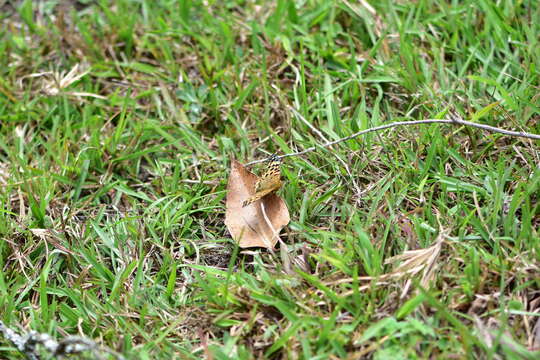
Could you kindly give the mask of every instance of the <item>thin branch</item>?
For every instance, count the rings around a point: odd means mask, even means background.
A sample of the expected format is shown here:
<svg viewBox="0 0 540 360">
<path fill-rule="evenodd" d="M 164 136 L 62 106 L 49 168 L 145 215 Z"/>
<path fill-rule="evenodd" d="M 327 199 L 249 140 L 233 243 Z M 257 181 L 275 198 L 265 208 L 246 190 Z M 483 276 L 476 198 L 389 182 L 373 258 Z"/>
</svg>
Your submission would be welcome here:
<svg viewBox="0 0 540 360">
<path fill-rule="evenodd" d="M 314 146 L 298 152 L 281 155 L 277 158 L 282 158 L 302 155 L 314 151 L 318 148 L 325 148 L 357 137 L 369 133 L 384 130 L 390 128 L 402 126 L 437 123 L 452 124 L 456 124 L 478 128 L 491 132 L 498 133 L 510 136 L 527 138 L 531 139 L 540 140 L 540 135 L 524 132 L 511 131 L 487 125 L 471 122 L 454 117 L 453 119 L 430 119 L 407 121 L 395 122 L 363 130 L 343 138 L 333 141 L 324 143 L 320 145 Z M 262 159 L 247 163 L 245 166 L 248 166 L 266 161 L 268 159 Z"/>
</svg>

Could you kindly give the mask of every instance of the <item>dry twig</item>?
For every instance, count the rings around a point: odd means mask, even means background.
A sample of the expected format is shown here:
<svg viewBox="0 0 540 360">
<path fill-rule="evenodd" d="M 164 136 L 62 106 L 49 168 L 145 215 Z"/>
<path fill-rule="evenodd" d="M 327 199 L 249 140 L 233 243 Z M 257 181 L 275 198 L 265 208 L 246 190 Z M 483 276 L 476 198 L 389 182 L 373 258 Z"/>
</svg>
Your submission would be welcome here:
<svg viewBox="0 0 540 360">
<path fill-rule="evenodd" d="M 536 140 L 540 140 L 540 135 L 524 132 L 512 131 L 499 128 L 483 124 L 476 123 L 460 119 L 453 115 L 451 119 L 430 119 L 395 122 L 359 131 L 346 137 L 333 141 L 324 143 L 320 145 L 311 147 L 301 151 L 278 156 L 278 158 L 282 158 L 302 155 L 314 151 L 318 148 L 325 148 L 357 137 L 372 132 L 380 131 L 386 129 L 400 126 L 404 126 L 435 123 L 460 125 L 478 128 L 494 133 L 498 133 L 510 136 L 527 138 Z M 267 159 L 262 159 L 250 162 L 244 165 L 249 166 L 269 160 Z"/>
</svg>

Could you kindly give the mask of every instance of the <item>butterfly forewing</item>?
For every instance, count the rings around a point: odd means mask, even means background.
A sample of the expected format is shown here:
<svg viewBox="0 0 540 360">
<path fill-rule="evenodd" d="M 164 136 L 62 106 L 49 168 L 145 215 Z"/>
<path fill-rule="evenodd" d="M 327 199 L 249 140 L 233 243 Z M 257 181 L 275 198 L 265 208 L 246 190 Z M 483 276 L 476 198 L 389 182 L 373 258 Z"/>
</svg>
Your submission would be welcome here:
<svg viewBox="0 0 540 360">
<path fill-rule="evenodd" d="M 274 154 L 270 159 L 266 170 L 263 174 L 257 181 L 254 188 L 255 192 L 250 198 L 243 202 L 243 207 L 247 206 L 256 201 L 267 195 L 276 191 L 281 187 L 281 176 L 280 172 L 281 168 L 281 159 Z"/>
</svg>

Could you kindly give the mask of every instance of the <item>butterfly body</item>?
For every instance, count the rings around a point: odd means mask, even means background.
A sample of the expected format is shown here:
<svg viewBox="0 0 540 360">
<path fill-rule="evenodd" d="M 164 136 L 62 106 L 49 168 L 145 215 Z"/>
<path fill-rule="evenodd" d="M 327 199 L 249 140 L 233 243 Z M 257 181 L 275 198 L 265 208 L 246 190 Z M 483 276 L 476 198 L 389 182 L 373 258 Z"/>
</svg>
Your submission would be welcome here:
<svg viewBox="0 0 540 360">
<path fill-rule="evenodd" d="M 270 158 L 268 167 L 264 174 L 258 179 L 255 185 L 254 190 L 254 194 L 249 198 L 243 202 L 242 206 L 245 207 L 262 198 L 267 195 L 272 193 L 276 191 L 280 188 L 282 184 L 281 179 L 281 161 L 275 154 Z"/>
</svg>

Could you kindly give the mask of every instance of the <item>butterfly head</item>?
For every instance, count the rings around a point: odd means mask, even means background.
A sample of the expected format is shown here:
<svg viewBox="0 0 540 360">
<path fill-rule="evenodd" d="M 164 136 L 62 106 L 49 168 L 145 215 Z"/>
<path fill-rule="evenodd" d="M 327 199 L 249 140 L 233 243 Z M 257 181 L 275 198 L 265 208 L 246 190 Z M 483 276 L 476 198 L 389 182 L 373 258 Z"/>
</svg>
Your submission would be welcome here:
<svg viewBox="0 0 540 360">
<path fill-rule="evenodd" d="M 275 153 L 274 152 L 267 160 L 267 161 L 269 164 L 269 166 L 280 166 L 282 163 L 282 159 Z"/>
</svg>

